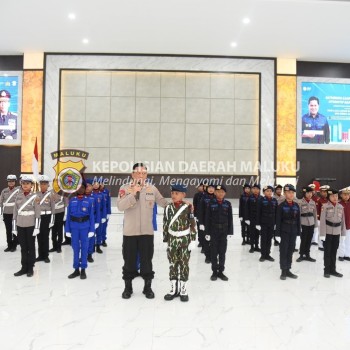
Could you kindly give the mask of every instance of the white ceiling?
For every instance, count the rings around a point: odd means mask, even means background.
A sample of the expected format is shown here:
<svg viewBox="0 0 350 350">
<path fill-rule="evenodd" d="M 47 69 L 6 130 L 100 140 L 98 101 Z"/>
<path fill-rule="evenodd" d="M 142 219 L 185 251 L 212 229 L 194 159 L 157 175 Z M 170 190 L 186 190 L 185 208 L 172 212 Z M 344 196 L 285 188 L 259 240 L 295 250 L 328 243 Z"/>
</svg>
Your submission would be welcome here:
<svg viewBox="0 0 350 350">
<path fill-rule="evenodd" d="M 301 60 L 340 62 L 350 62 L 350 0 L 344 0 L 201 0 L 23 0 L 3 0 L 1 6 L 2 17 L 1 24 L 2 38 L 0 46 L 0 55 L 19 54 L 28 52 L 125 53 L 179 54 L 245 56 L 293 58 Z M 68 19 L 68 13 L 76 13 L 76 19 L 72 21 Z M 248 25 L 241 22 L 246 16 L 252 21 Z M 84 38 L 90 39 L 88 44 L 81 43 Z M 231 47 L 231 42 L 237 42 L 237 47 Z"/>
</svg>

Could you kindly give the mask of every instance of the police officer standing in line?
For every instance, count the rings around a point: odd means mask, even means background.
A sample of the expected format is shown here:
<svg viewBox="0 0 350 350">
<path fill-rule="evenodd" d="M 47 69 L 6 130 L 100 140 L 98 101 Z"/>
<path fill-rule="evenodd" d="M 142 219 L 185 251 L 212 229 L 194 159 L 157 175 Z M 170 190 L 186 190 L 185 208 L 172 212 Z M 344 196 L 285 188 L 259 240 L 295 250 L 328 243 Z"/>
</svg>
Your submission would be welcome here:
<svg viewBox="0 0 350 350">
<path fill-rule="evenodd" d="M 273 196 L 277 201 L 278 205 L 285 200 L 285 198 L 283 194 L 282 196 L 282 191 L 283 187 L 279 184 L 277 184 L 274 189 L 274 193 Z M 274 246 L 279 246 L 279 242 L 276 237 L 276 232 L 274 229 Z"/>
<path fill-rule="evenodd" d="M 13 234 L 17 235 L 21 250 L 21 268 L 18 272 L 14 273 L 14 276 L 21 276 L 25 274 L 29 277 L 33 277 L 33 269 L 35 262 L 35 236 L 39 234 L 41 211 L 39 202 L 36 194 L 31 191 L 33 180 L 31 176 L 27 175 L 23 175 L 21 179 L 21 190 L 16 196 L 13 214 Z"/>
<path fill-rule="evenodd" d="M 328 202 L 328 196 L 327 192 L 330 188 L 330 186 L 328 185 L 324 185 L 319 188 L 320 192 L 320 197 L 317 203 L 318 205 L 317 207 L 318 221 L 320 221 L 320 217 L 321 211 L 323 204 L 329 203 Z M 324 242 L 320 234 L 318 237 L 318 250 L 323 251 L 324 251 Z M 318 222 L 318 226 L 320 227 L 320 222 Z"/>
<path fill-rule="evenodd" d="M 49 177 L 45 175 L 40 175 L 38 181 L 39 179 L 40 190 L 36 193 L 37 197 L 36 201 L 38 201 L 41 209 L 41 213 L 40 232 L 37 237 L 38 241 L 38 256 L 35 261 L 43 261 L 46 263 L 50 263 L 49 254 L 49 240 L 50 228 L 54 226 L 55 216 L 55 203 L 53 197 L 53 193 L 48 190 L 49 184 Z"/>
<path fill-rule="evenodd" d="M 193 199 L 194 213 L 195 219 L 197 223 L 197 230 L 199 233 L 199 221 L 198 223 L 199 208 L 200 202 L 204 192 L 204 183 L 205 182 L 201 181 L 198 186 L 197 189 L 197 193 L 195 193 Z M 198 238 L 199 244 L 198 242 L 198 247 L 202 247 L 202 236 L 201 238 L 198 234 Z"/>
<path fill-rule="evenodd" d="M 252 187 L 252 193 L 249 198 L 247 208 L 247 214 L 248 220 L 244 221 L 249 225 L 250 241 L 251 248 L 249 251 L 250 253 L 254 253 L 254 251 L 260 252 L 261 251 L 259 247 L 259 237 L 260 231 L 258 231 L 256 227 L 257 223 L 257 214 L 258 202 L 262 197 L 260 194 L 260 185 L 255 183 Z"/>
<path fill-rule="evenodd" d="M 320 236 L 325 237 L 324 246 L 324 277 L 329 278 L 330 276 L 343 277 L 343 275 L 336 271 L 336 258 L 340 235 L 345 237 L 346 233 L 345 218 L 343 206 L 338 203 L 338 191 L 334 189 L 328 189 L 327 192 L 328 202 L 324 204 L 321 209 L 320 222 Z"/>
<path fill-rule="evenodd" d="M 101 248 L 102 242 L 103 240 L 102 235 L 103 237 L 102 231 L 103 233 L 103 226 L 106 222 L 107 218 L 107 201 L 105 196 L 100 190 L 100 182 L 95 180 L 94 179 L 92 184 L 93 188 L 93 194 L 97 196 L 99 198 L 100 204 L 100 220 L 99 225 L 96 229 L 95 244 L 95 249 L 97 253 L 102 254 L 103 252 Z"/>
<path fill-rule="evenodd" d="M 350 199 L 350 187 L 346 187 L 341 190 L 340 193 L 341 200 L 338 202 L 343 206 L 344 210 L 345 220 L 346 231 L 346 235 L 344 239 L 341 239 L 341 241 L 339 245 L 339 261 L 350 261 Z"/>
<path fill-rule="evenodd" d="M 117 206 L 120 211 L 124 211 L 123 242 L 123 257 L 124 261 L 123 272 L 123 278 L 125 282 L 125 288 L 122 294 L 123 299 L 129 299 L 133 292 L 132 285 L 132 281 L 137 275 L 137 254 L 139 251 L 140 257 L 140 274 L 145 282 L 143 293 L 149 299 L 154 298 L 154 294 L 151 288 L 152 280 L 154 276 L 152 261 L 154 250 L 153 209 L 155 202 L 163 208 L 168 204 L 167 200 L 163 197 L 155 186 L 146 181 L 147 177 L 147 167 L 142 163 L 137 163 L 133 165 L 132 180 L 129 184 L 124 185 L 120 188 L 117 200 Z"/>
<path fill-rule="evenodd" d="M 74 272 L 67 277 L 71 279 L 80 276 L 80 279 L 86 279 L 87 257 L 88 253 L 89 237 L 94 236 L 95 225 L 94 216 L 94 199 L 85 195 L 85 183 L 82 183 L 75 196 L 71 198 L 67 210 L 67 218 L 65 226 L 66 235 L 71 237 L 73 253 L 73 264 Z"/>
<path fill-rule="evenodd" d="M 52 241 L 52 248 L 48 252 L 55 252 L 60 253 L 62 252 L 61 248 L 63 239 L 63 233 L 64 219 L 66 210 L 68 203 L 68 198 L 62 194 L 62 195 L 57 194 L 52 189 L 52 195 L 55 206 L 55 210 L 54 213 L 55 217 L 54 224 L 51 229 Z"/>
<path fill-rule="evenodd" d="M 211 199 L 206 207 L 205 222 L 205 239 L 210 242 L 210 249 L 212 269 L 212 273 L 211 280 L 214 281 L 218 278 L 224 281 L 228 281 L 228 277 L 224 275 L 226 255 L 227 245 L 227 237 L 233 237 L 233 226 L 232 207 L 230 202 L 224 199 L 226 192 L 226 188 L 220 184 L 215 187 L 215 198 Z"/>
<path fill-rule="evenodd" d="M 106 220 L 102 225 L 102 245 L 103 247 L 107 247 L 107 242 L 106 244 L 107 236 L 107 230 L 109 219 L 111 215 L 111 200 L 110 191 L 105 187 L 103 179 L 101 179 L 100 186 L 100 192 L 104 195 L 106 202 Z"/>
<path fill-rule="evenodd" d="M 318 226 L 317 215 L 316 203 L 312 199 L 312 195 L 313 189 L 307 186 L 302 189 L 303 194 L 303 198 L 298 203 L 300 208 L 301 216 L 301 240 L 299 253 L 300 257 L 295 261 L 300 262 L 304 260 L 306 261 L 315 262 L 315 259 L 311 258 L 310 254 L 311 242 L 314 232 L 314 228 Z"/>
<path fill-rule="evenodd" d="M 0 215 L 3 215 L 3 220 L 5 224 L 6 232 L 7 244 L 7 248 L 3 251 L 7 252 L 11 251 L 12 252 L 16 251 L 16 246 L 17 248 L 18 241 L 16 236 L 12 234 L 13 211 L 15 203 L 16 196 L 20 189 L 19 187 L 15 187 L 17 178 L 16 175 L 8 175 L 7 178 L 8 187 L 2 190 L 0 197 Z"/>
<path fill-rule="evenodd" d="M 276 235 L 281 237 L 280 246 L 280 267 L 282 272 L 280 278 L 282 280 L 286 280 L 287 277 L 295 279 L 299 277 L 290 271 L 292 263 L 292 258 L 295 247 L 296 239 L 300 234 L 301 229 L 300 220 L 300 210 L 299 206 L 294 199 L 295 193 L 296 191 L 294 186 L 290 184 L 284 185 L 284 194 L 286 198 L 277 208 L 276 223 Z"/>
<path fill-rule="evenodd" d="M 249 244 L 249 226 L 245 221 L 250 219 L 247 216 L 248 212 L 246 207 L 247 207 L 251 189 L 250 185 L 246 182 L 243 186 L 243 192 L 240 197 L 239 204 L 239 216 L 241 224 L 242 245 Z"/>
<path fill-rule="evenodd" d="M 205 263 L 209 264 L 211 262 L 210 243 L 209 241 L 205 239 L 205 227 L 207 207 L 211 199 L 215 197 L 214 193 L 215 189 L 215 187 L 214 183 L 209 182 L 207 186 L 205 191 L 202 196 L 201 199 L 199 206 L 198 218 L 199 226 L 199 233 L 202 237 L 202 251 L 205 255 Z"/>
<path fill-rule="evenodd" d="M 312 236 L 312 241 L 311 245 L 315 245 L 318 246 L 318 242 L 319 232 L 318 233 L 319 228 L 318 225 L 319 223 L 318 208 L 320 196 L 319 198 L 316 191 L 316 185 L 312 183 L 312 184 L 307 185 L 312 189 L 312 195 L 311 199 L 315 202 L 316 206 L 317 216 L 317 228 L 315 225 L 314 231 L 313 238 Z"/>
<path fill-rule="evenodd" d="M 261 231 L 261 256 L 259 260 L 261 262 L 267 260 L 272 262 L 275 260 L 270 256 L 271 250 L 271 243 L 274 233 L 275 226 L 276 222 L 276 213 L 278 205 L 277 200 L 273 196 L 273 186 L 265 186 L 263 189 L 264 196 L 258 201 L 257 214 L 257 229 Z"/>
</svg>

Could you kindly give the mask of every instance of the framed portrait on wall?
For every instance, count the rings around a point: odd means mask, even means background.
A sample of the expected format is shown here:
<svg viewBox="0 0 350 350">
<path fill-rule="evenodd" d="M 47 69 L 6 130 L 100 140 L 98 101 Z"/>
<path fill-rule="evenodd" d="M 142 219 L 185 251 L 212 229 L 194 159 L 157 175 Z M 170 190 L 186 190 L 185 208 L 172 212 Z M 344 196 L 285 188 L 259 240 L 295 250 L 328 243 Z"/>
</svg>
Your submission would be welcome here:
<svg viewBox="0 0 350 350">
<path fill-rule="evenodd" d="M 22 72 L 7 71 L 0 71 L 0 145 L 21 145 L 21 124 L 22 90 Z"/>
</svg>

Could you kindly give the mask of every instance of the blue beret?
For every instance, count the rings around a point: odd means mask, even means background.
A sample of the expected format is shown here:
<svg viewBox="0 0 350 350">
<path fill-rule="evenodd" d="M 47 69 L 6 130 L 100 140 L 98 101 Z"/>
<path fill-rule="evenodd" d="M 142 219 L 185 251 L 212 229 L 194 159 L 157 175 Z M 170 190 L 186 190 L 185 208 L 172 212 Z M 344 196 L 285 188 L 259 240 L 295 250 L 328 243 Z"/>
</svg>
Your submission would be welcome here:
<svg viewBox="0 0 350 350">
<path fill-rule="evenodd" d="M 186 193 L 187 191 L 187 187 L 181 184 L 176 184 L 171 186 L 171 191 L 174 191 Z"/>
</svg>

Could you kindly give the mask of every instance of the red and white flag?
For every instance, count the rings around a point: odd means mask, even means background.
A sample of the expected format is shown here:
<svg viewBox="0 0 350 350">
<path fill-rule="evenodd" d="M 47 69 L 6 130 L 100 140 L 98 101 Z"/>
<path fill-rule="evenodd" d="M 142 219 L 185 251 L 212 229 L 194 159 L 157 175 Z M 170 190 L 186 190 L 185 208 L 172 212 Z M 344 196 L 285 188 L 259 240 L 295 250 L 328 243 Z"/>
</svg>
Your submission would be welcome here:
<svg viewBox="0 0 350 350">
<path fill-rule="evenodd" d="M 37 141 L 37 137 L 36 139 L 34 149 L 34 151 L 32 161 L 32 169 L 34 180 L 37 181 L 39 173 L 38 170 L 38 152 Z"/>
</svg>

